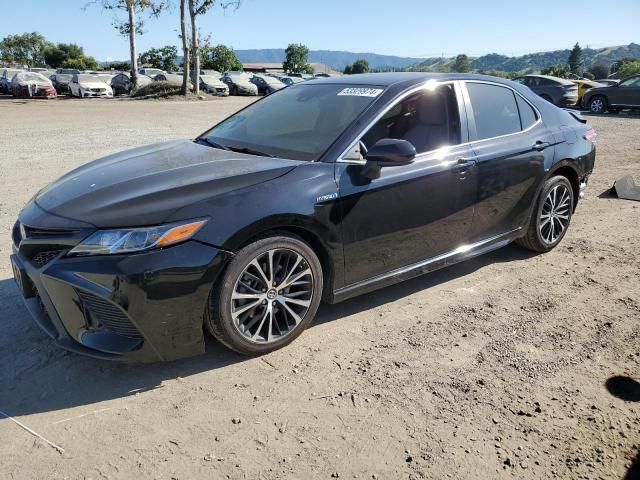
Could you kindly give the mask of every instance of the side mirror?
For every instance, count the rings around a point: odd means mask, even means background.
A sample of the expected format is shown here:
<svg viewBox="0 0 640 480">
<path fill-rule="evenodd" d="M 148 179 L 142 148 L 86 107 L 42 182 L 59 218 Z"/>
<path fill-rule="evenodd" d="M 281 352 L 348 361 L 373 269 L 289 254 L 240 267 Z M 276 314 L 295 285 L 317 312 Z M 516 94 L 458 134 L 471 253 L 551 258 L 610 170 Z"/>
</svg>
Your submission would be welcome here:
<svg viewBox="0 0 640 480">
<path fill-rule="evenodd" d="M 396 139 L 386 138 L 378 141 L 368 150 L 365 156 L 367 163 L 375 163 L 379 166 L 393 166 L 406 165 L 412 163 L 416 155 L 416 148 L 409 142 L 402 139 Z"/>
<path fill-rule="evenodd" d="M 388 138 L 377 141 L 364 156 L 366 163 L 362 171 L 362 175 L 367 178 L 372 179 L 379 178 L 381 167 L 385 167 L 406 165 L 412 163 L 415 157 L 416 153 L 415 147 L 408 141 L 400 139 L 393 139 Z"/>
</svg>

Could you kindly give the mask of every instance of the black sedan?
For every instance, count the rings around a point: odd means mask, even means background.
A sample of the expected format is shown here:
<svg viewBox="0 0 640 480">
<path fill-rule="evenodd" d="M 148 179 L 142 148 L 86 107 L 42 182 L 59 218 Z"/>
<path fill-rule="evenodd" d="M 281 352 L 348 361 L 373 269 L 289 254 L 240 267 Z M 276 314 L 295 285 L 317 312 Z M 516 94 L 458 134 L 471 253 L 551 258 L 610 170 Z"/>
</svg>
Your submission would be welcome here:
<svg viewBox="0 0 640 480">
<path fill-rule="evenodd" d="M 614 113 L 623 109 L 640 110 L 640 75 L 636 75 L 628 78 L 614 85 L 590 89 L 584 96 L 582 102 L 583 106 L 587 108 L 593 113 L 600 114 L 608 111 Z"/>
<path fill-rule="evenodd" d="M 13 272 L 28 308 L 42 328 L 62 347 L 101 358 L 152 361 L 173 359 L 203 353 L 206 329 L 226 346 L 244 354 L 262 354 L 287 345 L 311 323 L 322 300 L 335 303 L 497 249 L 513 241 L 536 252 L 548 252 L 562 240 L 595 162 L 595 133 L 580 116 L 557 108 L 516 83 L 486 76 L 459 74 L 390 73 L 319 79 L 285 88 L 237 112 L 194 140 L 171 141 L 130 150 L 86 164 L 45 187 L 23 208 L 13 230 Z"/>
<path fill-rule="evenodd" d="M 528 87 L 542 98 L 549 102 L 561 107 L 576 105 L 579 98 L 577 85 L 569 80 L 546 75 L 528 75 L 514 79 L 515 82 L 521 83 Z"/>
</svg>

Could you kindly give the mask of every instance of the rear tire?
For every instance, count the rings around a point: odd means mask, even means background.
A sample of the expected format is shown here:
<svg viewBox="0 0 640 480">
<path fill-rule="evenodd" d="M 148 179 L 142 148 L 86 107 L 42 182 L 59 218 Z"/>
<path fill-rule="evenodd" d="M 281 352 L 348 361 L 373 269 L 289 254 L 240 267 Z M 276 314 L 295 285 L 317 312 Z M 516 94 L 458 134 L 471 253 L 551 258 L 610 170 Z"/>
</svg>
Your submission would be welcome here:
<svg viewBox="0 0 640 480">
<path fill-rule="evenodd" d="M 299 238 L 286 236 L 273 236 L 256 241 L 243 248 L 236 254 L 213 291 L 205 313 L 205 324 L 210 333 L 223 344 L 236 352 L 246 355 L 262 355 L 286 346 L 302 333 L 315 316 L 322 297 L 323 281 L 321 264 L 313 250 Z"/>
<path fill-rule="evenodd" d="M 607 110 L 607 100 L 604 96 L 599 95 L 592 97 L 589 101 L 589 105 L 588 105 L 590 113 L 599 114 L 604 114 Z"/>
<path fill-rule="evenodd" d="M 542 253 L 548 252 L 557 246 L 563 238 L 569 228 L 574 206 L 574 196 L 573 189 L 568 179 L 563 176 L 555 176 L 546 181 L 537 201 L 529 223 L 526 235 L 516 240 L 516 244 L 529 250 Z"/>
</svg>

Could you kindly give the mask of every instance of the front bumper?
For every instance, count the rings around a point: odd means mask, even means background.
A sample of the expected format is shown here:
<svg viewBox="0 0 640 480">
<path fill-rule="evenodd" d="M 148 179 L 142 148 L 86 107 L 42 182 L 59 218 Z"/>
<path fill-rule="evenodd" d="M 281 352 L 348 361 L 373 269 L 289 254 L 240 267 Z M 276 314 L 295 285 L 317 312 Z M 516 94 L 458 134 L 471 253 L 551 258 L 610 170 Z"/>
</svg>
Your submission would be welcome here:
<svg viewBox="0 0 640 480">
<path fill-rule="evenodd" d="M 137 254 L 82 257 L 65 257 L 65 251 L 61 250 L 45 259 L 14 243 L 11 261 L 28 309 L 40 327 L 61 347 L 79 353 L 103 359 L 138 361 L 143 362 L 172 360 L 204 353 L 203 316 L 212 286 L 231 254 L 196 241 L 190 241 L 166 249 Z"/>
<path fill-rule="evenodd" d="M 113 95 L 112 91 L 103 91 L 97 92 L 84 90 L 80 90 L 80 96 L 84 98 L 97 97 L 111 98 Z"/>
</svg>

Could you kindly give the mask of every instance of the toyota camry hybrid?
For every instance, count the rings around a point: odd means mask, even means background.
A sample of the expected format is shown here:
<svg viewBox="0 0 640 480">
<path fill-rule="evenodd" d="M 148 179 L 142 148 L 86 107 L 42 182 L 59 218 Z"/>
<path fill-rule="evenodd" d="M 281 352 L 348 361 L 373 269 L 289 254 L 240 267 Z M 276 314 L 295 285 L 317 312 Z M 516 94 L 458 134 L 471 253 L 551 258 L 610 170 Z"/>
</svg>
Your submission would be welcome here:
<svg viewBox="0 0 640 480">
<path fill-rule="evenodd" d="M 28 309 L 41 327 L 63 348 L 101 358 L 141 361 L 168 360 L 204 353 L 206 331 L 232 350 L 255 356 L 288 345 L 311 323 L 321 301 L 338 302 L 493 250 L 513 242 L 539 253 L 553 249 L 564 237 L 595 162 L 595 131 L 577 114 L 557 108 L 521 84 L 492 77 L 467 74 L 381 73 L 317 79 L 283 88 L 234 114 L 194 139 L 164 142 L 111 155 L 79 167 L 39 191 L 22 210 L 13 229 L 12 269 Z"/>
</svg>

